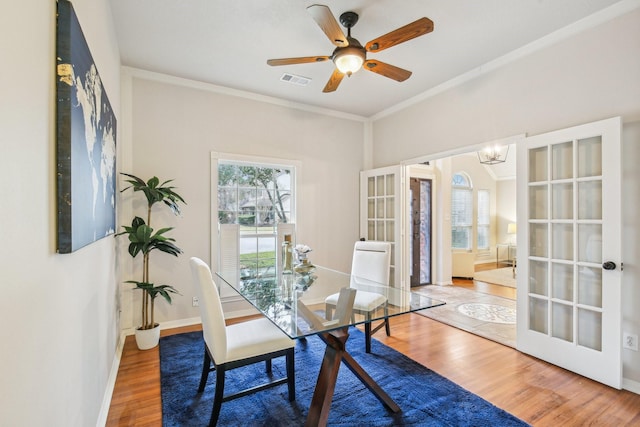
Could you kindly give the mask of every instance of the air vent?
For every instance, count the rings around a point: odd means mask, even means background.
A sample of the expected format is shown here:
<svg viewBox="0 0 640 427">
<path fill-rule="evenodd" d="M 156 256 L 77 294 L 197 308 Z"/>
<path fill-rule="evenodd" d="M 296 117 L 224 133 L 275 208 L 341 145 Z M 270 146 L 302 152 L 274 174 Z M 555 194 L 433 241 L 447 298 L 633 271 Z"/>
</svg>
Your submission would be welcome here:
<svg viewBox="0 0 640 427">
<path fill-rule="evenodd" d="M 297 85 L 302 86 L 306 86 L 310 83 L 311 79 L 306 77 L 305 77 L 287 73 L 283 74 L 280 80 L 286 82 Z"/>
</svg>

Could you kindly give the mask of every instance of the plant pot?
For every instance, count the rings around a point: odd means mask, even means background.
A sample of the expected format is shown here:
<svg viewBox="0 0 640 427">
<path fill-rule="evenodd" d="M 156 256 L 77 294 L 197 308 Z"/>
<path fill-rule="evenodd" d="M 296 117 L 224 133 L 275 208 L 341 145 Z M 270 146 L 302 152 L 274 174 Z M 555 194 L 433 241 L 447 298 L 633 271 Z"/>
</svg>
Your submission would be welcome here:
<svg viewBox="0 0 640 427">
<path fill-rule="evenodd" d="M 143 350 L 147 350 L 155 347 L 158 345 L 160 336 L 160 329 L 159 324 L 156 323 L 154 328 L 145 330 L 138 328 L 135 330 L 135 334 L 136 342 L 138 349 Z"/>
</svg>

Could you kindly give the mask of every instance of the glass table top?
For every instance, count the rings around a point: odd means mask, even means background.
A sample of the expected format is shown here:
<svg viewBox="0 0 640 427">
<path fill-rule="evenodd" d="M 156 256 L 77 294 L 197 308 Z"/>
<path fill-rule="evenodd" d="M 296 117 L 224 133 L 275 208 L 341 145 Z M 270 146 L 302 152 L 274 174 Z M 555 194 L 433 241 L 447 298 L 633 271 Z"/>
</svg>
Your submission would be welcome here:
<svg viewBox="0 0 640 427">
<path fill-rule="evenodd" d="M 363 323 L 368 320 L 375 320 L 438 306 L 446 303 L 417 293 L 403 290 L 319 266 L 314 266 L 309 272 L 284 274 L 277 272 L 256 275 L 241 271 L 224 271 L 216 273 L 217 278 L 231 287 L 293 339 L 342 328 Z M 369 319 L 354 301 L 374 308 L 368 312 Z M 331 296 L 336 296 L 328 307 L 324 300 Z"/>
</svg>

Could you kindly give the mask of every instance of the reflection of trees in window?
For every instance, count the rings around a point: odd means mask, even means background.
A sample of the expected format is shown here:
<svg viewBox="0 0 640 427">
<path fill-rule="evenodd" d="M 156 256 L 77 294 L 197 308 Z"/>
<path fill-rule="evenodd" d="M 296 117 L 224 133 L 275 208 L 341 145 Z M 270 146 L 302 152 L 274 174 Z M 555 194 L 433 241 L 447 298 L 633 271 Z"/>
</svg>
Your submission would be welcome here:
<svg viewBox="0 0 640 427">
<path fill-rule="evenodd" d="M 220 159 L 217 164 L 218 188 L 218 224 L 238 224 L 239 239 L 238 258 L 242 270 L 249 276 L 269 277 L 274 274 L 276 262 L 276 246 L 277 242 L 276 227 L 278 223 L 292 223 L 294 218 L 294 196 L 295 168 L 282 165 L 274 165 L 258 162 L 254 163 Z"/>
<path fill-rule="evenodd" d="M 250 166 L 227 163 L 220 163 L 218 169 L 218 201 L 219 211 L 218 218 L 221 223 L 238 223 L 245 226 L 271 226 L 281 222 L 290 222 L 291 192 L 291 170 L 286 168 Z"/>
</svg>

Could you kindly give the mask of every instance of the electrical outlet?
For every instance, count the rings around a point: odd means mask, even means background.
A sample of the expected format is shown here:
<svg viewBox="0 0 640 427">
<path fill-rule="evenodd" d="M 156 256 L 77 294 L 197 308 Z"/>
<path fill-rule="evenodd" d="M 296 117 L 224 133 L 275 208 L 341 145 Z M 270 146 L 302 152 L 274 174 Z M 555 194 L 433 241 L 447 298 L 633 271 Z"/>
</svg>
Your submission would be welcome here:
<svg viewBox="0 0 640 427">
<path fill-rule="evenodd" d="M 198 297 L 194 296 L 192 299 L 192 305 L 193 307 L 197 307 L 199 306 L 199 302 Z"/>
<path fill-rule="evenodd" d="M 625 333 L 627 332 L 623 333 L 623 348 L 630 349 L 636 351 L 638 351 L 638 335 L 636 334 Z"/>
</svg>

